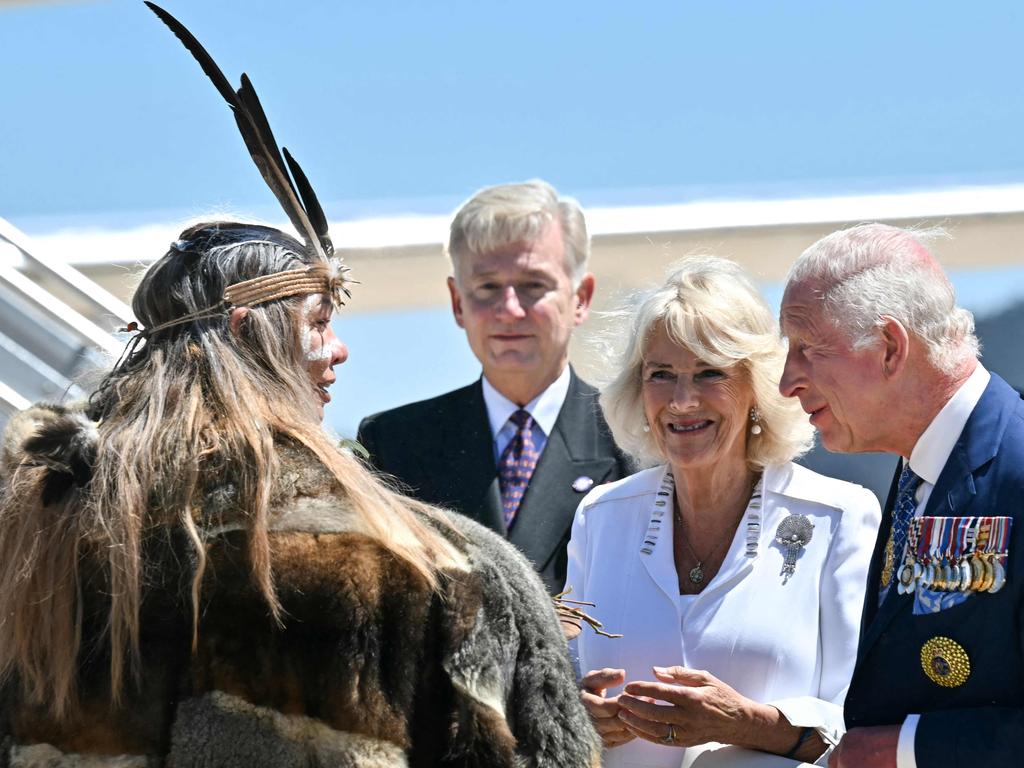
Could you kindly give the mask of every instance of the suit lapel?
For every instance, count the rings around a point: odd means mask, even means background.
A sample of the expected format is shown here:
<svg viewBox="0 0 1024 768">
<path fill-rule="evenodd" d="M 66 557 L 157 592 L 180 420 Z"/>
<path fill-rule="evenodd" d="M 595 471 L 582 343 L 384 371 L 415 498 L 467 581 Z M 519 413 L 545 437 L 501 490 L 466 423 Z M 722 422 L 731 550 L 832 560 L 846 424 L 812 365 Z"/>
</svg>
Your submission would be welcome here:
<svg viewBox="0 0 1024 768">
<path fill-rule="evenodd" d="M 599 436 L 595 411 L 598 407 L 596 392 L 585 390 L 573 371 L 568 393 L 528 487 L 508 538 L 539 568 L 543 567 L 561 544 L 571 526 L 576 509 L 584 494 L 573 489 L 573 482 L 580 477 L 590 478 L 595 485 L 602 482 L 614 465 L 615 458 L 598 456 Z"/>
<path fill-rule="evenodd" d="M 930 495 L 923 514 L 930 516 L 939 516 L 962 515 L 965 507 L 968 507 L 976 492 L 973 474 L 974 469 L 962 441 L 958 441 L 940 475 L 935 487 Z"/>
<path fill-rule="evenodd" d="M 465 389 L 465 396 L 457 400 L 453 409 L 438 426 L 442 436 L 441 444 L 435 454 L 434 466 L 438 477 L 444 478 L 445 486 L 440 494 L 442 498 L 451 499 L 452 505 L 465 515 L 504 535 L 506 531 L 504 523 L 495 462 L 492 436 L 483 396 L 481 380 Z"/>
<path fill-rule="evenodd" d="M 860 641 L 858 646 L 859 654 L 866 646 L 866 635 L 879 609 L 877 597 L 886 544 L 891 531 L 893 512 L 898 486 L 898 482 L 901 471 L 901 465 L 898 461 L 885 506 L 883 516 L 880 523 L 865 585 L 865 598 L 863 607 L 860 634 Z"/>
<path fill-rule="evenodd" d="M 962 516 L 968 514 L 976 492 L 973 473 L 996 455 L 1011 409 L 1020 396 L 994 373 L 988 386 L 972 412 L 939 477 L 922 514 L 929 516 Z M 894 480 L 869 573 L 858 658 L 862 658 L 884 629 L 905 604 L 906 596 L 900 596 L 895 589 L 891 589 L 875 614 L 871 603 L 877 603 L 877 590 L 885 544 L 890 531 L 896 484 Z"/>
</svg>

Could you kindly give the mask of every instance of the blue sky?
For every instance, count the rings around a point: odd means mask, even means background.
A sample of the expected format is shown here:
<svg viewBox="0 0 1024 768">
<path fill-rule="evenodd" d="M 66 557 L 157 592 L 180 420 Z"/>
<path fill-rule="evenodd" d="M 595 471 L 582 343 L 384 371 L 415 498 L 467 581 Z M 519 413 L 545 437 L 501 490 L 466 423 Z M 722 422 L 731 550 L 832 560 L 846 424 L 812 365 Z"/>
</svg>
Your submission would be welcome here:
<svg viewBox="0 0 1024 768">
<path fill-rule="evenodd" d="M 1024 4 L 1009 1 L 715 2 L 468 2 L 165 0 L 164 5 L 196 34 L 235 83 L 243 70 L 254 80 L 277 136 L 302 162 L 332 219 L 405 213 L 447 213 L 472 191 L 487 184 L 539 176 L 589 205 L 675 203 L 693 199 L 783 197 L 1024 181 L 1024 102 L 1019 83 L 1024 67 Z M 222 210 L 280 218 L 274 203 L 243 148 L 228 110 L 187 53 L 139 0 L 0 4 L 0 216 L 33 235 L 70 225 L 117 228 Z M 445 309 L 387 315 L 341 316 L 336 327 L 353 351 L 327 419 L 349 434 L 360 416 L 377 408 L 438 392 L 474 377 L 477 367 Z M 982 284 L 963 277 L 962 291 Z"/>
<path fill-rule="evenodd" d="M 165 0 L 166 7 L 190 27 L 233 79 L 247 70 L 267 108 L 278 137 L 305 164 L 332 217 L 405 210 L 444 212 L 480 185 L 541 175 L 588 204 L 642 203 L 722 196 L 773 196 L 1024 179 L 1020 74 L 1024 69 L 1024 6 L 1016 2 L 502 2 L 292 2 Z M 261 210 L 269 197 L 242 149 L 228 111 L 187 54 L 140 1 L 19 4 L 0 12 L 0 81 L 4 110 L 0 126 L 0 214 L 31 233 L 71 220 L 118 225 L 158 211 Z"/>
</svg>

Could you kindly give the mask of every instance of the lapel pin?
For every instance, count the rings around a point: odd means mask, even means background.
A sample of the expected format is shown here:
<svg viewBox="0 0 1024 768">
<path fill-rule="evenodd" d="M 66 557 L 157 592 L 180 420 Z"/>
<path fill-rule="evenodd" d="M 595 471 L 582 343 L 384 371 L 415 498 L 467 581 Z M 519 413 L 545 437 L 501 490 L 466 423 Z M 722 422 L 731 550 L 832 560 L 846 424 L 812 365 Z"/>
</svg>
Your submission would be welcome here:
<svg viewBox="0 0 1024 768">
<path fill-rule="evenodd" d="M 588 491 L 594 486 L 594 480 L 588 476 L 579 476 L 570 484 L 574 491 L 581 493 Z"/>
</svg>

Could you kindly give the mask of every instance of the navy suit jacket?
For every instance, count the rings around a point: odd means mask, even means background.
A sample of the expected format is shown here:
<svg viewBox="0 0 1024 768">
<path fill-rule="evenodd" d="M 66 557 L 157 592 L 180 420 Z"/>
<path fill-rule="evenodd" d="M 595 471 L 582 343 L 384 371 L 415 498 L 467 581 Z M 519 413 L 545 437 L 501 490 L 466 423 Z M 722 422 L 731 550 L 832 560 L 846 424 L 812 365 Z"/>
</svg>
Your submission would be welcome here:
<svg viewBox="0 0 1024 768">
<path fill-rule="evenodd" d="M 596 390 L 572 373 L 568 392 L 510 530 L 505 527 L 491 430 L 480 380 L 444 395 L 369 416 L 360 423 L 357 440 L 368 450 L 373 467 L 398 479 L 409 494 L 423 501 L 463 513 L 507 538 L 529 558 L 553 594 L 563 589 L 567 565 L 566 551 L 576 507 L 591 486 L 573 481 L 587 477 L 596 485 L 623 478 L 632 472 L 632 463 L 617 449 L 600 409 Z"/>
<path fill-rule="evenodd" d="M 918 768 L 1022 765 L 1024 748 L 1024 400 L 995 373 L 968 420 L 922 512 L 929 516 L 1006 516 L 1014 518 L 1007 563 L 1007 584 L 998 594 L 972 593 L 965 602 L 934 614 L 913 616 L 913 597 L 891 589 L 880 607 L 876 597 L 886 541 L 891 527 L 893 491 L 883 517 L 868 578 L 858 657 L 845 705 L 847 727 L 901 724 L 907 714 L 922 714 L 916 731 L 915 754 Z M 970 663 L 970 677 L 959 687 L 945 688 L 933 682 L 922 670 L 921 647 L 930 639 L 940 636 L 952 639 L 966 650 Z"/>
</svg>

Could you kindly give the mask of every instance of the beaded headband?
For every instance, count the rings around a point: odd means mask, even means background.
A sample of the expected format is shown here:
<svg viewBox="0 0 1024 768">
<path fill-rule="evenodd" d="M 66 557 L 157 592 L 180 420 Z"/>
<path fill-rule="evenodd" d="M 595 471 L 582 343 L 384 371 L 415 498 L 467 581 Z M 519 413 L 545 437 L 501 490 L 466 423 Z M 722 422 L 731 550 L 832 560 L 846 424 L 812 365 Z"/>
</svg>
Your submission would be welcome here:
<svg viewBox="0 0 1024 768">
<path fill-rule="evenodd" d="M 204 308 L 149 328 L 142 329 L 133 321 L 123 331 L 136 332 L 144 339 L 166 329 L 228 312 L 233 308 L 242 306 L 251 307 L 267 302 L 298 295 L 321 294 L 329 295 L 335 305 L 344 305 L 343 296 L 351 296 L 347 284 L 352 281 L 346 277 L 348 270 L 336 256 L 308 267 L 288 270 L 261 276 L 229 285 L 225 289 L 222 303 Z"/>
</svg>

